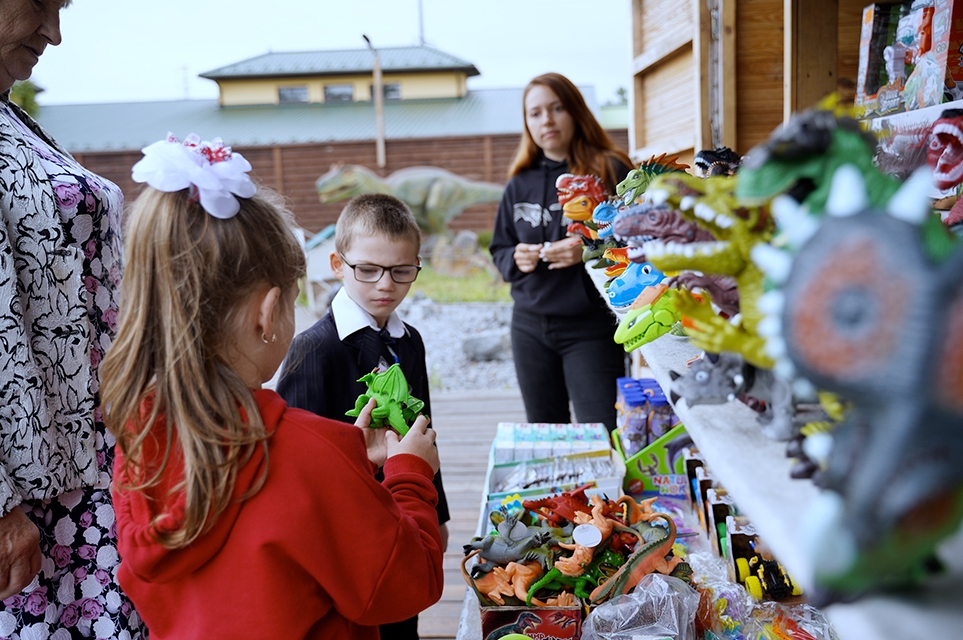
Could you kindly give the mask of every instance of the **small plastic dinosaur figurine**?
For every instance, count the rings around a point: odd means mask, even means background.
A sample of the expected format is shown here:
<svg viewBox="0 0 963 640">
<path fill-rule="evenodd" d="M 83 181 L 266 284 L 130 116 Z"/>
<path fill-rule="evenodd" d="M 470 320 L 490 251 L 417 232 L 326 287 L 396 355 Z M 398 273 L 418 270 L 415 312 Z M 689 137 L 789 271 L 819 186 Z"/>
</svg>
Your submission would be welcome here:
<svg viewBox="0 0 963 640">
<path fill-rule="evenodd" d="M 364 382 L 368 387 L 368 393 L 359 395 L 354 409 L 346 412 L 346 416 L 357 417 L 371 398 L 375 398 L 377 405 L 371 414 L 370 428 L 379 428 L 387 426 L 404 436 L 424 406 L 424 402 L 410 395 L 408 383 L 399 365 L 395 362 L 385 372 L 370 372 L 357 381 Z"/>
<path fill-rule="evenodd" d="M 550 530 L 534 530 L 519 521 L 519 514 L 509 514 L 504 508 L 491 513 L 490 518 L 496 529 L 497 533 L 473 540 L 462 547 L 466 555 L 478 549 L 480 557 L 487 562 L 474 565 L 471 576 L 476 578 L 484 573 L 491 571 L 494 566 L 535 559 L 545 560 L 545 554 L 538 553 L 537 549 L 550 540 L 552 535 Z"/>
</svg>

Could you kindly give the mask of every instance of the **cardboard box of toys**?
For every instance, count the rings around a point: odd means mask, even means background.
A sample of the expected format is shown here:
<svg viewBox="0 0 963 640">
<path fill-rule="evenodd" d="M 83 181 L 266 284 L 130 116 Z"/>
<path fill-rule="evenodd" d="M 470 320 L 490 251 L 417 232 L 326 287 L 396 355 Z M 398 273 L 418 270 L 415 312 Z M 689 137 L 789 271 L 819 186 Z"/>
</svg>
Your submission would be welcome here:
<svg viewBox="0 0 963 640">
<path fill-rule="evenodd" d="M 482 606 L 480 609 L 482 632 L 481 638 L 500 638 L 514 633 L 545 640 L 562 640 L 580 638 L 583 613 L 581 602 L 575 605 L 570 607 L 514 607 Z"/>
<path fill-rule="evenodd" d="M 595 485 L 587 492 L 617 497 L 621 495 L 626 469 L 624 462 L 611 448 L 603 450 L 534 460 L 497 464 L 490 458 L 486 481 L 488 508 L 492 510 L 515 500 L 532 500 L 574 489 L 585 484 Z"/>
</svg>

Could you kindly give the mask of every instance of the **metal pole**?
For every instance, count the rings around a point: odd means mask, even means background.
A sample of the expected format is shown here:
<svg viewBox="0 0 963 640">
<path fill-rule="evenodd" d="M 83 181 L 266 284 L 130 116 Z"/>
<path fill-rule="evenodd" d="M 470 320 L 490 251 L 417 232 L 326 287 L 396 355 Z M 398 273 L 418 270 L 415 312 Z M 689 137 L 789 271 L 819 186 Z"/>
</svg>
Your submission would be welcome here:
<svg viewBox="0 0 963 640">
<path fill-rule="evenodd" d="M 383 169 L 386 165 L 385 138 L 384 107 L 384 97 L 382 83 L 382 75 L 380 57 L 367 35 L 362 35 L 373 55 L 373 97 L 376 125 L 376 150 L 377 166 Z"/>
<path fill-rule="evenodd" d="M 423 8 L 422 4 L 422 0 L 418 0 L 418 6 L 419 28 L 419 44 L 423 47 L 425 44 L 424 31 Z"/>
</svg>

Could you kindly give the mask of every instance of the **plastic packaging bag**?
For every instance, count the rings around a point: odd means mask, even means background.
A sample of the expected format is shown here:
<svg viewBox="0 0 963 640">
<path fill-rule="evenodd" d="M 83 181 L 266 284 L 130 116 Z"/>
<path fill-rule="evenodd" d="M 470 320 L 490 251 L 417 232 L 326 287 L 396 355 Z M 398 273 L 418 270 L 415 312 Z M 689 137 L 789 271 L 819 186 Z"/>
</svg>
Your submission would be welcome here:
<svg viewBox="0 0 963 640">
<path fill-rule="evenodd" d="M 696 640 L 694 621 L 700 598 L 696 592 L 680 579 L 659 574 L 649 574 L 643 578 L 632 593 L 620 596 L 599 606 L 589 614 L 583 623 L 581 638 L 585 640 L 630 640 L 663 638 L 667 637 L 679 640 Z"/>
</svg>

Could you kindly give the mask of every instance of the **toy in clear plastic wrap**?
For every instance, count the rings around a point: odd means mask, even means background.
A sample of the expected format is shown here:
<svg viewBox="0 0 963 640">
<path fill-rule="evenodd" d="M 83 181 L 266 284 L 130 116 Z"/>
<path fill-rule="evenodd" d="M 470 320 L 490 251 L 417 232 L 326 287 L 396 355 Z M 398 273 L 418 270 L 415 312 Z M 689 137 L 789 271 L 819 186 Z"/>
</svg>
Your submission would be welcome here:
<svg viewBox="0 0 963 640">
<path fill-rule="evenodd" d="M 701 179 L 686 174 L 676 173 L 657 177 L 648 188 L 649 199 L 657 204 L 668 204 L 669 208 L 678 210 L 681 216 L 708 231 L 715 237 L 715 241 L 680 244 L 658 240 L 645 243 L 643 249 L 650 262 L 663 271 L 693 270 L 708 274 L 729 276 L 735 279 L 739 293 L 740 312 L 738 318 L 724 319 L 717 314 L 707 299 L 702 300 L 685 291 L 680 291 L 675 301 L 676 308 L 682 315 L 691 340 L 695 346 L 714 353 L 729 351 L 738 353 L 751 363 L 764 368 L 771 367 L 773 360 L 764 352 L 764 344 L 756 329 L 762 315 L 757 303 L 763 292 L 763 274 L 752 259 L 756 247 L 767 246 L 774 229 L 767 207 L 740 207 L 732 194 L 739 176 Z"/>
<path fill-rule="evenodd" d="M 589 613 L 583 624 L 581 640 L 622 640 L 670 638 L 676 640 L 696 640 L 695 618 L 699 603 L 699 597 L 684 581 L 658 574 L 650 574 L 641 580 L 638 587 L 633 593 L 614 599 L 599 606 Z"/>
<path fill-rule="evenodd" d="M 390 427 L 404 437 L 424 406 L 424 402 L 409 394 L 410 388 L 400 366 L 396 362 L 382 372 L 374 371 L 363 376 L 357 381 L 366 383 L 368 389 L 367 393 L 361 394 L 356 401 L 355 408 L 346 412 L 346 416 L 357 417 L 371 398 L 375 398 L 377 405 L 371 414 L 370 428 Z"/>
<path fill-rule="evenodd" d="M 616 190 L 618 196 L 621 200 L 623 205 L 628 206 L 641 203 L 644 195 L 650 183 L 656 176 L 668 173 L 685 173 L 689 165 L 677 163 L 678 156 L 667 158 L 667 154 L 663 153 L 658 157 L 654 155 L 647 160 L 641 163 L 639 167 L 630 171 L 624 180 L 617 185 Z"/>
<path fill-rule="evenodd" d="M 719 147 L 711 150 L 705 149 L 700 151 L 695 155 L 694 162 L 695 167 L 698 171 L 699 177 L 724 176 L 730 176 L 735 174 L 741 163 L 741 156 L 728 147 Z"/>
<path fill-rule="evenodd" d="M 664 280 L 665 276 L 662 272 L 648 262 L 640 263 L 633 262 L 628 265 L 624 271 L 605 286 L 605 293 L 611 306 L 617 309 L 628 307 L 636 300 L 643 290 Z"/>
<path fill-rule="evenodd" d="M 807 519 L 809 551 L 815 569 L 815 602 L 826 603 L 842 597 L 850 598 L 868 590 L 908 584 L 928 574 L 938 542 L 957 530 L 963 517 L 963 349 L 963 249 L 957 248 L 946 260 L 935 262 L 925 250 L 923 221 L 929 217 L 926 181 L 908 181 L 887 203 L 884 211 L 861 208 L 869 198 L 858 178 L 843 174 L 836 180 L 832 198 L 840 190 L 838 206 L 796 255 L 782 289 L 780 344 L 793 369 L 820 388 L 832 391 L 851 403 L 852 409 L 835 431 L 827 468 L 816 477 L 824 489 Z"/>
<path fill-rule="evenodd" d="M 793 580 L 778 561 L 773 558 L 767 547 L 757 538 L 749 542 L 754 554 L 748 558 L 738 556 L 735 561 L 738 581 L 743 585 L 754 600 L 761 601 L 764 597 L 773 600 L 784 600 L 794 596 L 802 596 L 802 590 L 798 583 Z"/>
<path fill-rule="evenodd" d="M 621 319 L 614 335 L 614 342 L 622 344 L 625 351 L 629 352 L 672 331 L 682 318 L 676 311 L 673 303 L 676 291 L 667 287 L 663 282 L 646 288 L 629 307 L 626 313 Z"/>
</svg>

